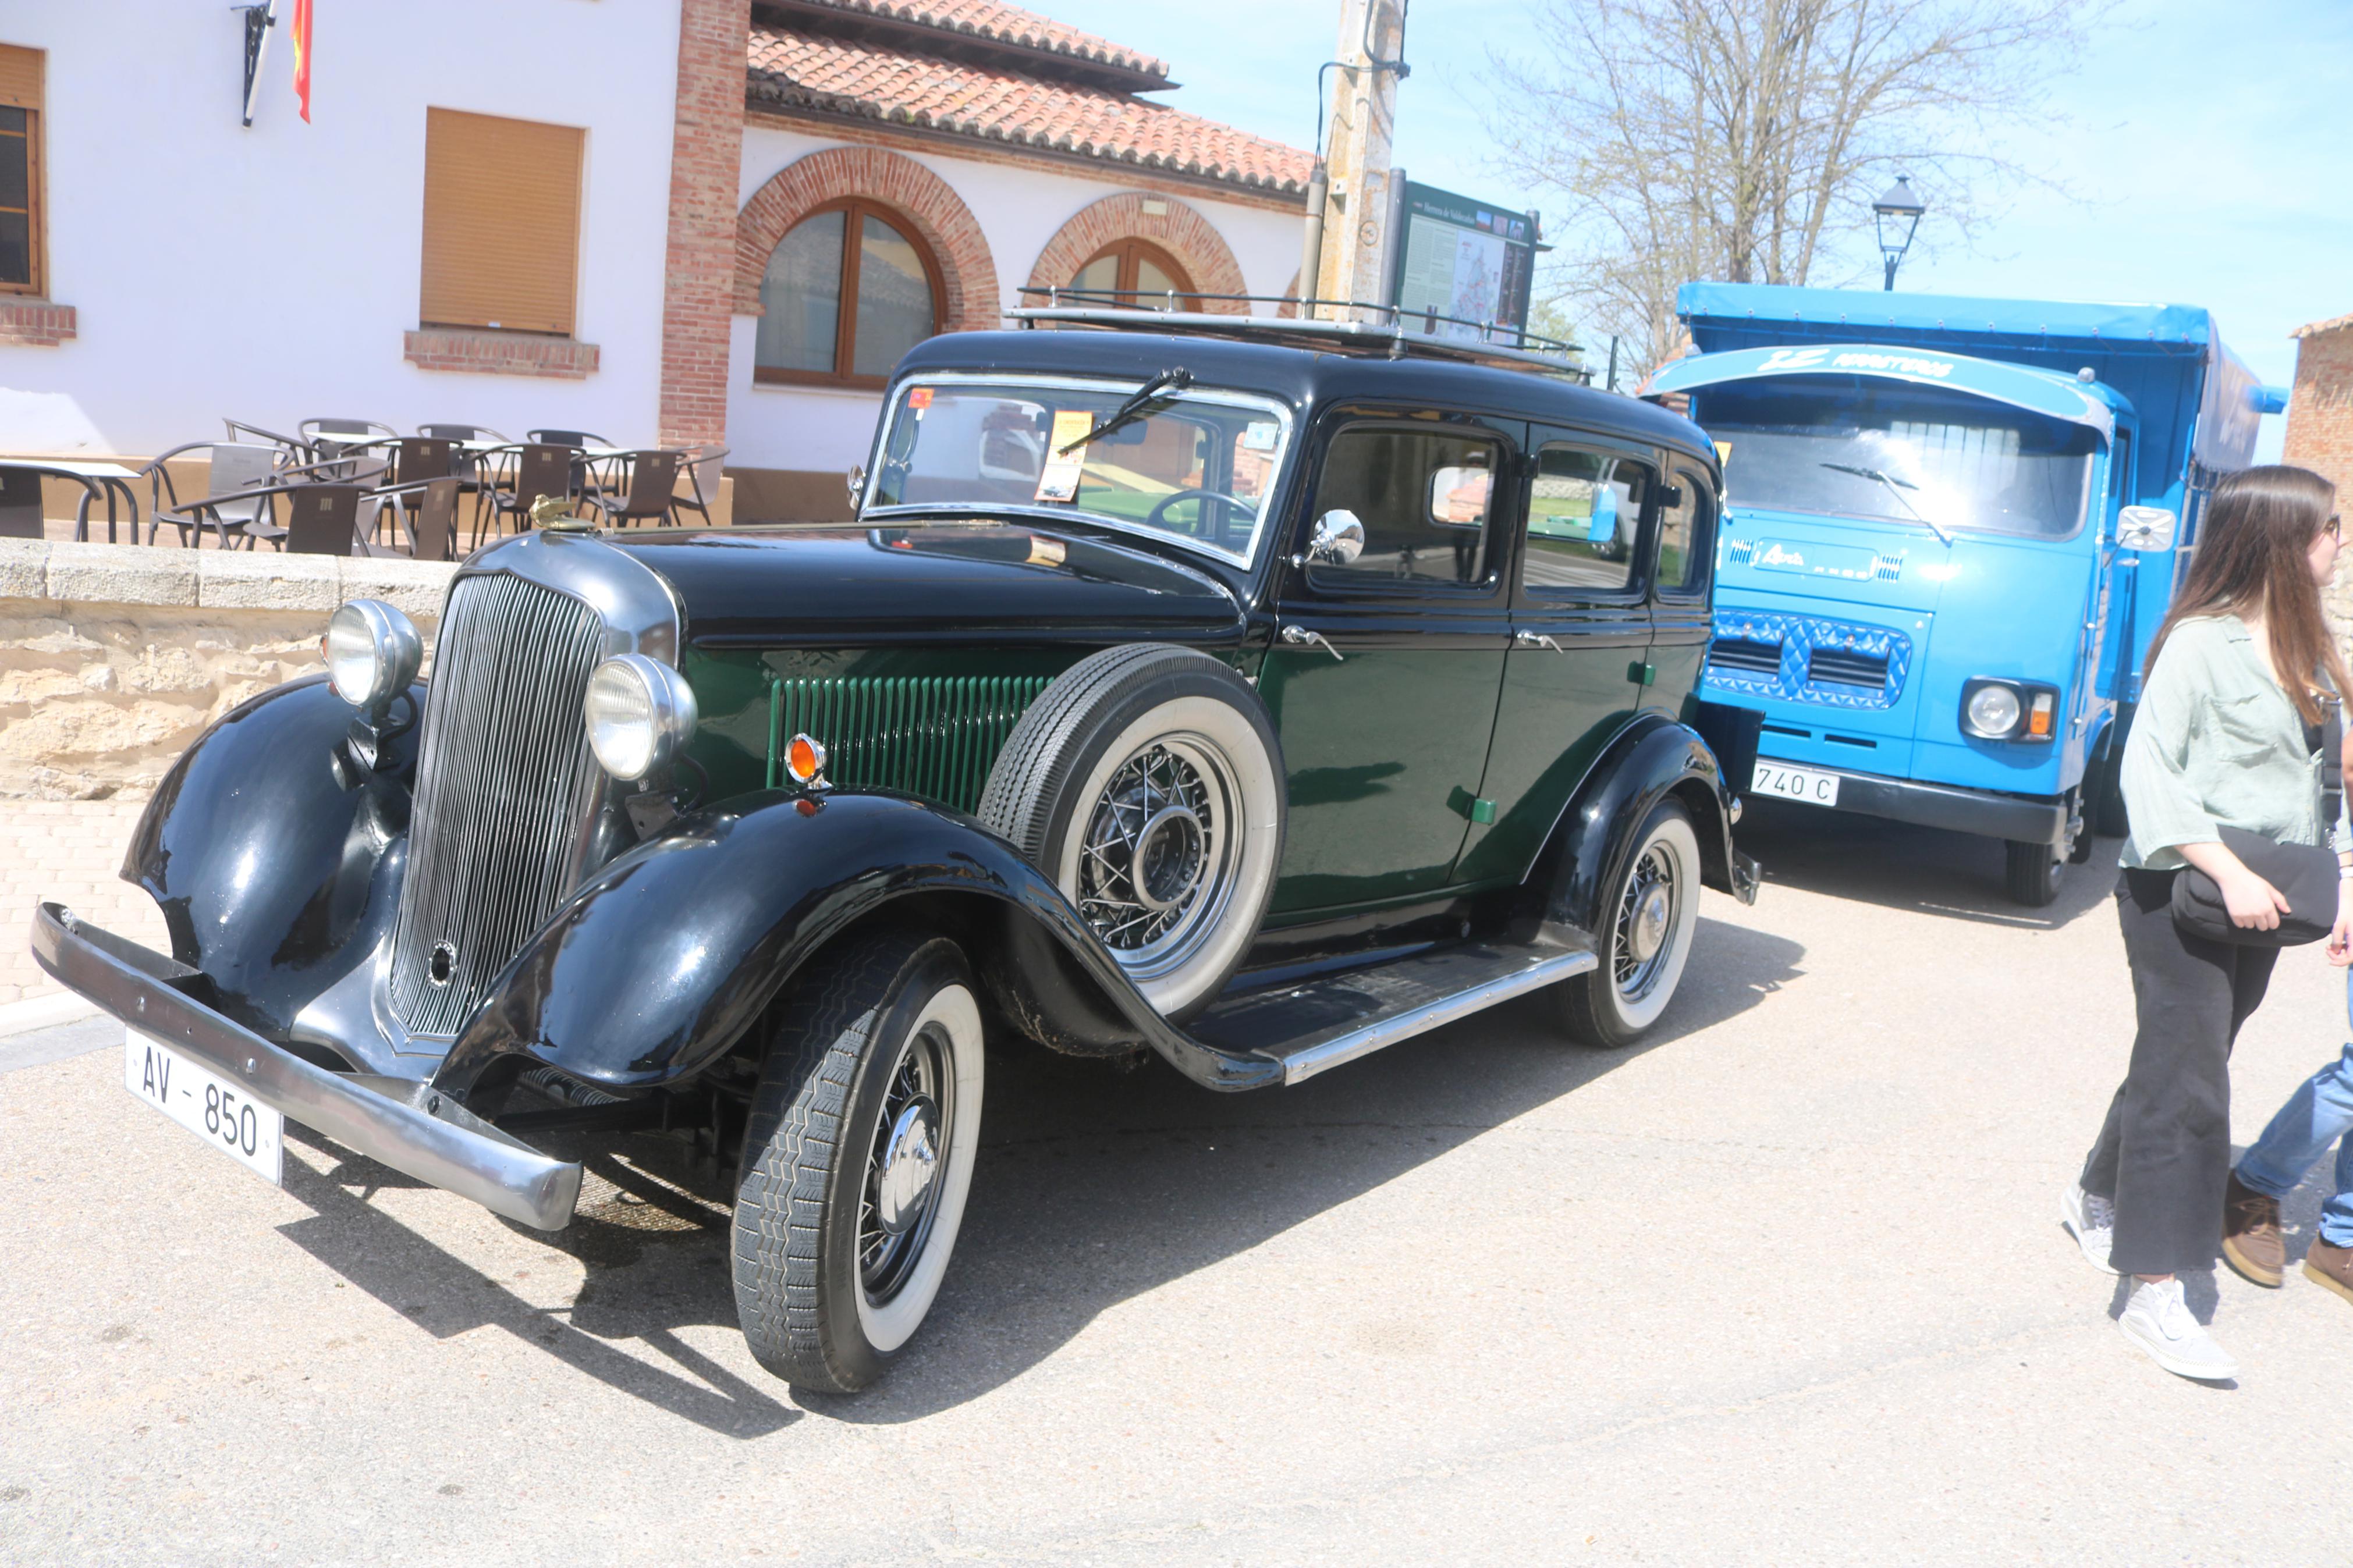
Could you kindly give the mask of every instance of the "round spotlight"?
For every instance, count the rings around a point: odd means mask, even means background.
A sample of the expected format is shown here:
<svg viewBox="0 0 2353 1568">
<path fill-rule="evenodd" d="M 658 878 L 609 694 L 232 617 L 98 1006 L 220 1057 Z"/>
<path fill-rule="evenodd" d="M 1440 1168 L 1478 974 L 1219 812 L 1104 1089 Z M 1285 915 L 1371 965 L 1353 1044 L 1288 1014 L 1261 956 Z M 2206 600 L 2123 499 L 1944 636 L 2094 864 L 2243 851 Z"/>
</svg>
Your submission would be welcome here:
<svg viewBox="0 0 2353 1568">
<path fill-rule="evenodd" d="M 624 654 L 605 660 L 593 673 L 586 689 L 583 710 L 592 749 L 599 763 L 614 777 L 626 781 L 642 780 L 673 759 L 693 733 L 699 718 L 696 701 L 691 686 L 671 668 L 641 654 Z"/>
<path fill-rule="evenodd" d="M 1965 714 L 1968 728 L 1975 733 L 1987 738 L 2006 738 L 2016 729 L 2022 709 L 2019 692 L 2013 687 L 1989 682 L 1978 688 L 1968 699 Z"/>
<path fill-rule="evenodd" d="M 380 710 L 412 682 L 422 660 L 422 642 L 416 626 L 403 612 L 382 601 L 364 599 L 348 602 L 333 613 L 321 645 L 332 689 L 347 702 L 364 710 Z"/>
<path fill-rule="evenodd" d="M 822 776 L 828 755 L 822 742 L 805 733 L 796 733 L 787 744 L 785 754 L 785 770 L 794 782 L 802 786 L 824 787 Z"/>
</svg>

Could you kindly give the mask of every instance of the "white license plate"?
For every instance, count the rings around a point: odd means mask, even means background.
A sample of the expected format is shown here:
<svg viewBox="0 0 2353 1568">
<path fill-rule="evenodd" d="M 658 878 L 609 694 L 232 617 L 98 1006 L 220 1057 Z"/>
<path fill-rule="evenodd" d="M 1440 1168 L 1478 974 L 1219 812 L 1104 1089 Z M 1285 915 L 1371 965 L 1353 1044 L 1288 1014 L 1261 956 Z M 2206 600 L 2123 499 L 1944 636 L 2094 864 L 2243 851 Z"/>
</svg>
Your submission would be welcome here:
<svg viewBox="0 0 2353 1568">
<path fill-rule="evenodd" d="M 186 1057 L 132 1029 L 126 1032 L 125 1086 L 130 1092 L 275 1184 L 282 1184 L 283 1115 Z"/>
<path fill-rule="evenodd" d="M 1778 764 L 1759 759 L 1754 766 L 1751 787 L 1754 793 L 1825 806 L 1837 805 L 1840 780 L 1838 775 Z"/>
</svg>

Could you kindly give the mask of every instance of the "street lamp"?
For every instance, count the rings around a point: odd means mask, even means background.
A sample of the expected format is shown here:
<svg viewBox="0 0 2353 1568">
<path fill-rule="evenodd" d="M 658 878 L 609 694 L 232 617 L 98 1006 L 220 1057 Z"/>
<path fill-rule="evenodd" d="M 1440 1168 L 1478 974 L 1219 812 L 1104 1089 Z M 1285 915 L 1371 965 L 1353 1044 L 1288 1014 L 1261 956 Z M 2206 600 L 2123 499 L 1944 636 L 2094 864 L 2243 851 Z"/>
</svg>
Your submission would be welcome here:
<svg viewBox="0 0 2353 1568">
<path fill-rule="evenodd" d="M 1908 249 L 1925 206 L 1909 186 L 1907 175 L 1899 175 L 1895 184 L 1873 205 L 1880 247 L 1884 260 L 1884 289 L 1893 291 L 1897 269 Z"/>
</svg>

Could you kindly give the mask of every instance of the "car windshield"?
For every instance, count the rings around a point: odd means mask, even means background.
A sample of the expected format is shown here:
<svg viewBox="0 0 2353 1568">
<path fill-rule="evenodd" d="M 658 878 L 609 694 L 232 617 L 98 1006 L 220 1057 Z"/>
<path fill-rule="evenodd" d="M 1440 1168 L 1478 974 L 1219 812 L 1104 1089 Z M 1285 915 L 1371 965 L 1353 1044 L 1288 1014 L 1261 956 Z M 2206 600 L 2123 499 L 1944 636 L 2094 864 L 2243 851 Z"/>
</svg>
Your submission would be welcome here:
<svg viewBox="0 0 2353 1568">
<path fill-rule="evenodd" d="M 1726 501 L 1731 506 L 1920 525 L 1922 518 L 1947 531 L 1972 531 L 2052 540 L 2073 536 L 2084 519 L 2098 436 L 2084 426 L 1966 394 L 1861 377 L 1807 376 L 1761 379 L 1709 386 L 1698 395 L 1695 416 L 1715 441 L 1724 460 Z"/>
<path fill-rule="evenodd" d="M 1082 439 L 1113 415 L 1143 384 L 1010 379 L 913 382 L 900 388 L 890 412 L 865 514 L 902 507 L 1050 510 L 1084 515 L 1125 530 L 1149 530 L 1238 560 L 1248 560 L 1287 447 L 1292 424 L 1282 405 L 1262 398 L 1198 387 L 1170 391 L 1129 421 L 1089 442 Z"/>
</svg>

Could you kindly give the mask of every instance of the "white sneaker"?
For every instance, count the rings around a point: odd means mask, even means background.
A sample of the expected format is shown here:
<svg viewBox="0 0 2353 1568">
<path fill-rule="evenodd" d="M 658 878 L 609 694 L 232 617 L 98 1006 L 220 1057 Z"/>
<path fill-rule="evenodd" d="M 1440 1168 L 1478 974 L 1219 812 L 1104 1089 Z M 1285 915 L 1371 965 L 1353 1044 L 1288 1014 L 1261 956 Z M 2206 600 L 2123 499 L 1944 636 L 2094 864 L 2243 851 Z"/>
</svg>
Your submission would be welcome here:
<svg viewBox="0 0 2353 1568">
<path fill-rule="evenodd" d="M 2211 1337 L 2188 1309 L 2179 1278 L 2158 1283 L 2137 1281 L 2117 1326 L 2126 1339 L 2148 1353 L 2166 1371 L 2188 1378 L 2211 1381 L 2232 1379 L 2239 1375 L 2236 1363 Z"/>
<path fill-rule="evenodd" d="M 2087 1262 L 2101 1271 L 2113 1276 L 2119 1272 L 2110 1262 L 2116 1211 L 2112 1201 L 2088 1193 L 2075 1181 L 2062 1191 L 2062 1219 L 2074 1236 Z"/>
</svg>

